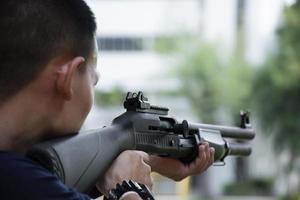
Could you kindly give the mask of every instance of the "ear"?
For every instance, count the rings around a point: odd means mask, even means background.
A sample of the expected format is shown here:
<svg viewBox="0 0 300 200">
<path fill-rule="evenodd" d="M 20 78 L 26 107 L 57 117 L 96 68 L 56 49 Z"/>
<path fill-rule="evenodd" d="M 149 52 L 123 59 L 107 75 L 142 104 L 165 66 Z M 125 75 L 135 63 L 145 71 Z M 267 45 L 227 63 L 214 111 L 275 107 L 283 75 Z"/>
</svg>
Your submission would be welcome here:
<svg viewBox="0 0 300 200">
<path fill-rule="evenodd" d="M 79 70 L 80 66 L 85 62 L 85 59 L 82 57 L 76 57 L 74 58 L 68 62 L 61 65 L 57 71 L 56 88 L 57 91 L 60 96 L 67 101 L 71 99 L 73 95 L 72 83 L 74 78 L 75 72 Z"/>
</svg>

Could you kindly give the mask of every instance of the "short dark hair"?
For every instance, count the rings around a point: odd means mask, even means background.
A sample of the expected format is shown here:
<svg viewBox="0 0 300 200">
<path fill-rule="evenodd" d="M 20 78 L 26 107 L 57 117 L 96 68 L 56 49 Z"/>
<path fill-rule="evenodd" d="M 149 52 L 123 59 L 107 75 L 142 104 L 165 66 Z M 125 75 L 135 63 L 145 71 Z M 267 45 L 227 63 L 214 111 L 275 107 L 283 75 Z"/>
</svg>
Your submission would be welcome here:
<svg viewBox="0 0 300 200">
<path fill-rule="evenodd" d="M 83 56 L 86 58 L 90 55 L 93 45 L 93 39 L 96 29 L 95 17 L 90 9 L 83 0 L 6 0 L 0 2 L 0 102 L 14 95 L 36 78 L 45 67 L 50 60 L 61 54 L 66 54 L 72 56 Z"/>
</svg>

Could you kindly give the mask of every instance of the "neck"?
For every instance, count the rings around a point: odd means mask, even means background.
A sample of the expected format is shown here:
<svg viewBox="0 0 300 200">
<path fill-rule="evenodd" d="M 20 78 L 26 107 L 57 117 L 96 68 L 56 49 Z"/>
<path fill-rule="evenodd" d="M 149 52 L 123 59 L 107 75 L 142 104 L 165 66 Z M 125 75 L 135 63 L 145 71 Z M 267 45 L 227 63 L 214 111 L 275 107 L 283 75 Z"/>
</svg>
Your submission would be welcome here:
<svg viewBox="0 0 300 200">
<path fill-rule="evenodd" d="M 32 145 L 37 142 L 43 137 L 42 133 L 47 130 L 48 123 L 46 119 L 47 109 L 46 111 L 47 106 L 46 103 L 40 100 L 39 101 L 35 100 L 32 96 L 28 95 L 22 95 L 22 98 L 16 97 L 10 99 L 4 103 L 0 107 L 0 150 L 9 151 L 13 151 L 22 153 L 26 151 Z"/>
</svg>

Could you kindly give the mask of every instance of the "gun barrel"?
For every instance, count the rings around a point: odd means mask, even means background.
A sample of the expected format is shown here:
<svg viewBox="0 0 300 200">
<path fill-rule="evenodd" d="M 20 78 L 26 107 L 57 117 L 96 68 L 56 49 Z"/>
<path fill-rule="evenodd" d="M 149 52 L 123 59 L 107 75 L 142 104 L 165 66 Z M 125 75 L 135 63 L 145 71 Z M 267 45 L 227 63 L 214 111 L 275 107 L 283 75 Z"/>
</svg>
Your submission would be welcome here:
<svg viewBox="0 0 300 200">
<path fill-rule="evenodd" d="M 241 143 L 228 143 L 228 148 L 229 150 L 228 155 L 239 156 L 249 156 L 251 154 L 252 150 L 250 146 L 245 146 L 245 144 Z"/>
<path fill-rule="evenodd" d="M 249 128 L 243 128 L 224 126 L 219 125 L 203 124 L 193 123 L 189 123 L 189 128 L 193 130 L 198 130 L 199 128 L 204 129 L 211 129 L 220 131 L 222 137 L 238 139 L 242 139 L 251 140 L 255 137 L 255 133 L 253 129 Z"/>
</svg>

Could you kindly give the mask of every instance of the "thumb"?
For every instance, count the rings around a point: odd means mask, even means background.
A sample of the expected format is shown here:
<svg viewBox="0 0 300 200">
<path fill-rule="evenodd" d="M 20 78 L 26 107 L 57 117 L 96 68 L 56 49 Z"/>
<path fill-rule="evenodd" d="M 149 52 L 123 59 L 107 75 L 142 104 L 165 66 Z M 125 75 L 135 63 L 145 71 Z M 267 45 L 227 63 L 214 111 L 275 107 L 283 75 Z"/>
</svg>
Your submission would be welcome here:
<svg viewBox="0 0 300 200">
<path fill-rule="evenodd" d="M 142 158 L 144 162 L 148 165 L 149 165 L 150 161 L 150 155 L 148 153 L 141 151 L 136 151 L 136 153 L 138 153 Z"/>
</svg>

